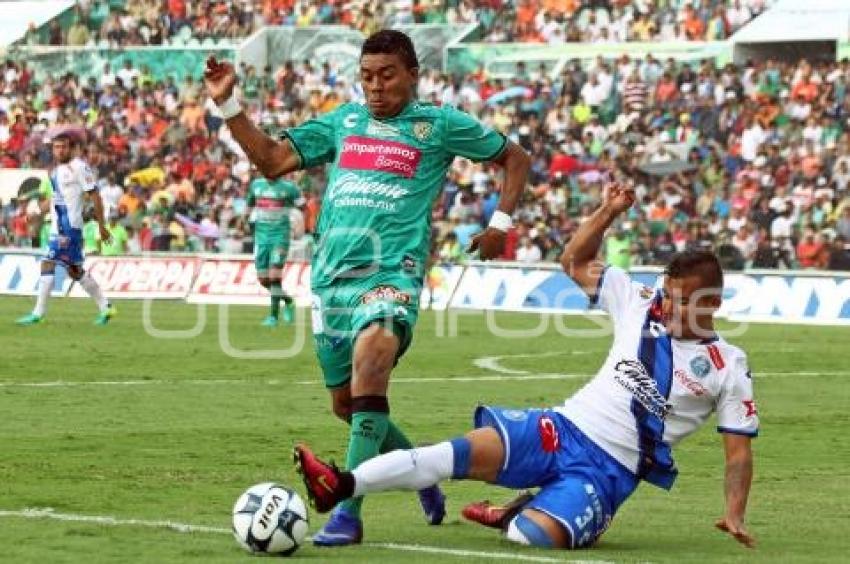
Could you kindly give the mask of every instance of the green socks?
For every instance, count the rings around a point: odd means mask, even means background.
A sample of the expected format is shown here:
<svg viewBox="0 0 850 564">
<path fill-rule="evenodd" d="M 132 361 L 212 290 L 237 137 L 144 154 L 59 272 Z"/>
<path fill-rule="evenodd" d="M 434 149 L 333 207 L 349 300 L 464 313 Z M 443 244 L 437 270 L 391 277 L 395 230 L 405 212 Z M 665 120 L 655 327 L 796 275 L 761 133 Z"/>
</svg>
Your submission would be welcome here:
<svg viewBox="0 0 850 564">
<path fill-rule="evenodd" d="M 396 450 L 409 450 L 415 447 L 403 432 L 390 420 L 388 426 L 386 436 L 380 448 L 379 454 L 382 454 Z"/>
<path fill-rule="evenodd" d="M 271 296 L 271 304 L 270 315 L 276 318 L 279 316 L 280 306 L 281 299 L 283 298 L 283 294 L 281 286 L 279 282 L 278 283 L 274 283 L 269 287 L 269 291 Z"/>
<path fill-rule="evenodd" d="M 391 442 L 393 446 L 387 450 L 393 450 L 400 445 L 409 444 L 407 438 L 390 422 L 388 400 L 383 396 L 360 396 L 352 399 L 352 416 L 349 443 L 345 467 L 349 470 L 356 468 L 359 464 L 376 456 L 389 446 L 385 443 Z M 346 511 L 355 517 L 359 517 L 363 498 L 350 498 L 341 504 Z M 394 430 L 391 435 L 390 429 Z"/>
</svg>

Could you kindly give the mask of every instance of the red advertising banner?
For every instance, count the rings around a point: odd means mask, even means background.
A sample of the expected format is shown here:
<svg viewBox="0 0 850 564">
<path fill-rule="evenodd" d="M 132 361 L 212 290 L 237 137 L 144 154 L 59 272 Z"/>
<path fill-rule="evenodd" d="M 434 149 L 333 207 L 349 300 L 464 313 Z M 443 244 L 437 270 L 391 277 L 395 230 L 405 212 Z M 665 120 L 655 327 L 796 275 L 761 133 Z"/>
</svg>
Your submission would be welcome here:
<svg viewBox="0 0 850 564">
<path fill-rule="evenodd" d="M 200 262 L 199 258 L 183 257 L 156 257 L 152 256 L 130 257 L 101 257 L 93 256 L 86 259 L 85 268 L 98 283 L 108 298 L 165 298 L 180 299 L 185 298 L 191 289 Z M 88 297 L 79 284 L 74 284 L 70 295 L 74 297 Z"/>
<path fill-rule="evenodd" d="M 258 281 L 253 261 L 249 259 L 228 258 L 209 258 L 202 261 L 199 271 L 188 297 L 189 303 L 207 303 L 245 305 L 268 303 L 268 292 Z M 285 293 L 295 298 L 297 306 L 310 306 L 310 264 L 292 261 L 284 266 L 282 276 L 282 288 Z"/>
</svg>

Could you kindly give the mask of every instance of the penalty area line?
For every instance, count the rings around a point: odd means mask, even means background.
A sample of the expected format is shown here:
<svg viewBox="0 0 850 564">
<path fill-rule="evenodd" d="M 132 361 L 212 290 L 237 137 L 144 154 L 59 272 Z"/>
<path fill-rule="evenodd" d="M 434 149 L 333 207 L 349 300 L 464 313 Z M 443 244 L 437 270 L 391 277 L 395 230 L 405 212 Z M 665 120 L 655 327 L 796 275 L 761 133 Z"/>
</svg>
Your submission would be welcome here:
<svg viewBox="0 0 850 564">
<path fill-rule="evenodd" d="M 196 525 L 165 520 L 121 519 L 109 516 L 57 513 L 51 508 L 27 508 L 22 510 L 0 510 L 0 518 L 50 519 L 68 522 L 86 523 L 114 527 L 139 527 L 168 530 L 180 533 L 232 534 L 231 529 L 200 525 Z M 362 544 L 363 547 L 394 551 L 426 553 L 460 557 L 472 557 L 484 559 L 529 562 L 580 564 L 607 564 L 611 561 L 575 559 L 560 559 L 551 557 L 528 555 L 504 552 L 489 552 L 446 548 L 415 544 L 385 543 L 377 542 L 373 543 L 367 542 Z"/>
</svg>

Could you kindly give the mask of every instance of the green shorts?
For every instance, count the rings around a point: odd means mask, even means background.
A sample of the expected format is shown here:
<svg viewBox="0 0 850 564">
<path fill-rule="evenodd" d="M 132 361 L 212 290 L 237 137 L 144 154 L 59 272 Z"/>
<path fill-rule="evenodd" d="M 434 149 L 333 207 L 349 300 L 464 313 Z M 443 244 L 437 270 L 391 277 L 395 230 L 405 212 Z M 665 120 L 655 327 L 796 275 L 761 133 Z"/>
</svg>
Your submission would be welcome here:
<svg viewBox="0 0 850 564">
<path fill-rule="evenodd" d="M 254 255 L 255 269 L 259 278 L 268 277 L 276 272 L 278 278 L 280 278 L 280 272 L 286 261 L 289 250 L 288 241 L 278 241 L 255 243 Z"/>
<path fill-rule="evenodd" d="M 312 323 L 316 353 L 322 370 L 326 387 L 337 388 L 345 385 L 351 380 L 354 346 L 357 335 L 370 324 L 378 322 L 385 324 L 401 340 L 396 362 L 407 350 L 412 340 L 413 330 L 418 319 L 421 282 L 413 278 L 397 273 L 379 273 L 366 279 L 341 280 L 330 287 L 313 288 L 312 305 Z"/>
</svg>

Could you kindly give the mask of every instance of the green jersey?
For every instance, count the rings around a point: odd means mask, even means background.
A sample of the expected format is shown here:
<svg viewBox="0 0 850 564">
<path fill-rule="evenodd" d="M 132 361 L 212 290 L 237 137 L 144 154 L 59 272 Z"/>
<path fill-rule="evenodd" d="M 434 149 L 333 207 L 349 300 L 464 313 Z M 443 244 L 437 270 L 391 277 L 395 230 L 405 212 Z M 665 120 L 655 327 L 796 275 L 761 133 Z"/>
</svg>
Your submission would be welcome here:
<svg viewBox="0 0 850 564">
<path fill-rule="evenodd" d="M 84 253 L 97 253 L 99 250 L 100 235 L 98 223 L 94 220 L 90 220 L 84 224 L 82 233 L 84 244 Z"/>
<path fill-rule="evenodd" d="M 257 178 L 251 182 L 246 200 L 248 205 L 254 207 L 255 233 L 256 243 L 261 244 L 277 242 L 281 240 L 289 241 L 290 233 L 290 210 L 300 202 L 301 196 L 297 187 L 291 182 L 282 179 L 270 180 L 263 178 Z"/>
<path fill-rule="evenodd" d="M 114 226 L 108 224 L 107 229 L 111 236 L 111 241 L 102 243 L 102 256 L 115 256 L 124 255 L 126 244 L 128 240 L 128 235 L 124 226 L 119 223 Z"/>
<path fill-rule="evenodd" d="M 422 279 L 429 246 L 432 203 L 443 188 L 447 171 L 456 155 L 478 162 L 492 160 L 500 155 L 508 142 L 503 135 L 484 126 L 474 118 L 452 107 L 411 102 L 396 116 L 380 120 L 372 116 L 365 105 L 349 103 L 285 132 L 299 156 L 302 169 L 332 163 L 317 229 L 319 241 L 312 265 L 312 286 L 317 287 L 330 285 L 337 278 L 354 278 L 354 272 L 393 271 L 411 273 Z"/>
</svg>

